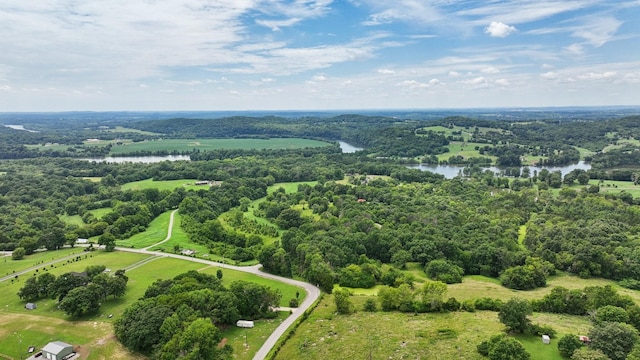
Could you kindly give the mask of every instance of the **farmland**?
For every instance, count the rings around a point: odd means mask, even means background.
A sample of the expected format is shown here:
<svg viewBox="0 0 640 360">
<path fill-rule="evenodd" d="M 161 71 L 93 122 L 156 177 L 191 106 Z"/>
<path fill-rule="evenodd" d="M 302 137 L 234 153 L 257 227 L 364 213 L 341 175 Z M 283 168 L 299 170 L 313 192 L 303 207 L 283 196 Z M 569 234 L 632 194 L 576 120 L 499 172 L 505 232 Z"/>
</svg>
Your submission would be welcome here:
<svg viewBox="0 0 640 360">
<path fill-rule="evenodd" d="M 112 147 L 110 155 L 139 152 L 149 152 L 168 151 L 187 152 L 197 150 L 203 151 L 221 149 L 297 149 L 311 147 L 321 147 L 329 145 L 328 143 L 314 140 L 291 138 L 275 138 L 267 140 L 263 139 L 168 139 L 147 141 L 132 143 L 126 143 Z"/>
</svg>

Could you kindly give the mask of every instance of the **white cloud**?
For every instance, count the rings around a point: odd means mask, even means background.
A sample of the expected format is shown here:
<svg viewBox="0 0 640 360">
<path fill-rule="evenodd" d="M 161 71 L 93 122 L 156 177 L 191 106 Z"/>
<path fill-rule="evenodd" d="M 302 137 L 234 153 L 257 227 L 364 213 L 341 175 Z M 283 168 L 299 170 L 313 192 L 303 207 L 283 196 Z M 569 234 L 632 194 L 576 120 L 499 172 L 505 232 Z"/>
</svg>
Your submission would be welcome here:
<svg viewBox="0 0 640 360">
<path fill-rule="evenodd" d="M 612 17 L 598 17 L 592 16 L 587 18 L 586 18 L 583 25 L 573 31 L 572 36 L 584 39 L 590 44 L 596 47 L 599 47 L 603 45 L 611 39 L 622 24 L 622 22 Z"/>
<path fill-rule="evenodd" d="M 499 79 L 495 81 L 495 83 L 501 86 L 505 86 L 505 87 L 510 85 L 510 82 L 506 79 Z"/>
<path fill-rule="evenodd" d="M 497 22 L 493 21 L 489 26 L 484 29 L 485 33 L 493 37 L 499 37 L 503 38 L 508 36 L 514 32 L 518 30 L 513 26 L 508 25 L 501 22 Z"/>
<path fill-rule="evenodd" d="M 389 75 L 395 74 L 395 71 L 390 69 L 378 69 L 378 71 L 376 71 L 380 74 Z"/>
<path fill-rule="evenodd" d="M 424 1 L 412 0 L 360 0 L 365 3 L 373 9 L 374 13 L 363 24 L 369 26 L 373 26 L 391 23 L 395 21 L 403 21 L 421 24 L 437 22 L 443 20 L 444 16 L 437 7 L 431 5 Z"/>
<path fill-rule="evenodd" d="M 551 80 L 557 80 L 559 77 L 558 73 L 554 72 L 545 72 L 547 73 L 540 74 L 540 77 L 544 79 Z"/>
<path fill-rule="evenodd" d="M 448 75 L 451 77 L 457 77 L 461 76 L 459 72 L 455 71 L 449 71 Z"/>
<path fill-rule="evenodd" d="M 490 67 L 483 68 L 481 71 L 482 73 L 491 74 L 495 74 L 500 72 L 500 70 L 492 66 L 488 66 Z"/>
<path fill-rule="evenodd" d="M 584 52 L 584 47 L 580 44 L 572 44 L 564 48 L 566 51 L 572 54 L 580 55 L 581 54 Z"/>
<path fill-rule="evenodd" d="M 317 82 L 320 81 L 326 81 L 327 79 L 328 78 L 324 75 L 316 75 L 312 77 L 312 80 Z"/>
<path fill-rule="evenodd" d="M 263 26 L 270 28 L 273 31 L 280 31 L 282 27 L 289 27 L 299 23 L 303 19 L 295 18 L 289 18 L 291 19 L 281 20 L 262 20 L 260 19 L 256 20 L 256 23 Z"/>
<path fill-rule="evenodd" d="M 479 85 L 488 83 L 487 79 L 486 78 L 481 76 L 482 77 L 477 77 L 472 79 L 459 81 L 461 84 L 472 85 Z"/>
<path fill-rule="evenodd" d="M 400 85 L 405 86 L 411 88 L 426 88 L 430 85 L 423 83 L 419 82 L 415 80 L 406 80 L 402 82 L 401 81 Z"/>
<path fill-rule="evenodd" d="M 545 69 L 550 69 L 554 68 L 554 66 L 550 64 L 544 63 L 543 65 L 542 63 L 542 68 Z"/>
<path fill-rule="evenodd" d="M 598 80 L 610 78 L 616 75 L 616 73 L 611 71 L 606 71 L 608 72 L 598 73 L 590 72 L 590 73 L 579 75 L 576 77 L 580 80 Z"/>
<path fill-rule="evenodd" d="M 497 18 L 512 24 L 520 24 L 540 20 L 560 14 L 580 9 L 588 6 L 595 1 L 591 0 L 542 0 L 538 1 L 534 0 L 521 0 L 519 1 L 505 1 L 497 2 L 493 1 L 479 2 L 483 5 L 469 9 L 458 11 L 457 15 L 476 17 L 475 23 L 479 25 L 484 24 Z"/>
</svg>

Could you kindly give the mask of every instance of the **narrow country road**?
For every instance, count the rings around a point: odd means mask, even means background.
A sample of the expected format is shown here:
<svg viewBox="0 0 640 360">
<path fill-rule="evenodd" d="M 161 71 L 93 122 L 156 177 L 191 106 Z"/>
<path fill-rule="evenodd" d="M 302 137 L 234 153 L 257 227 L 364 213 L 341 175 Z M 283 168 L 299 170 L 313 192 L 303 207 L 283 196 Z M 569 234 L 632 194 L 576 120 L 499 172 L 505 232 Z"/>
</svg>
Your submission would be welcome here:
<svg viewBox="0 0 640 360">
<path fill-rule="evenodd" d="M 166 238 L 162 241 L 142 249 L 137 249 L 122 247 L 116 247 L 116 250 L 121 251 L 132 252 L 151 255 L 175 258 L 233 270 L 240 271 L 271 279 L 295 286 L 303 288 L 307 294 L 304 300 L 272 333 L 254 356 L 253 360 L 263 360 L 275 345 L 279 338 L 283 336 L 289 327 L 309 309 L 312 305 L 320 296 L 320 289 L 315 286 L 308 283 L 263 272 L 259 269 L 263 266 L 260 264 L 248 267 L 235 266 L 203 259 L 175 254 L 147 250 L 168 241 L 171 239 L 174 221 L 174 215 L 179 210 L 174 210 L 171 214 Z"/>
<path fill-rule="evenodd" d="M 255 360 L 263 360 L 275 345 L 277 341 L 298 318 L 302 316 L 307 309 L 317 300 L 320 295 L 320 289 L 315 286 L 308 283 L 263 272 L 260 270 L 261 266 L 260 264 L 248 267 L 235 266 L 203 259 L 180 255 L 147 250 L 145 249 L 136 249 L 121 247 L 116 247 L 116 250 L 129 252 L 168 257 L 200 263 L 212 266 L 240 271 L 271 279 L 302 288 L 306 291 L 307 295 L 304 300 L 297 309 L 282 322 L 273 332 L 258 351 L 253 358 Z"/>
</svg>

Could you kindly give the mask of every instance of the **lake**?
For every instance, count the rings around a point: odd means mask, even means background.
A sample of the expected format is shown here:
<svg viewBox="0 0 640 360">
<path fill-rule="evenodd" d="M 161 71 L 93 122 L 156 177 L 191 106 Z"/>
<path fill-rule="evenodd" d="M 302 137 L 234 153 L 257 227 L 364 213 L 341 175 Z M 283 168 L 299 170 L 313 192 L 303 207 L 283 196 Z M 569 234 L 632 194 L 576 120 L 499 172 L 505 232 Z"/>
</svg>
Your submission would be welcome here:
<svg viewBox="0 0 640 360">
<path fill-rule="evenodd" d="M 450 179 L 460 175 L 464 167 L 460 165 L 431 165 L 421 164 L 419 165 L 408 165 L 407 167 L 435 173 L 445 176 L 445 178 Z M 539 173 L 542 169 L 546 169 L 551 172 L 560 171 L 563 177 L 570 172 L 576 169 L 588 170 L 591 169 L 591 165 L 581 161 L 579 163 L 562 166 L 527 166 L 530 170 L 531 177 L 535 172 Z M 495 173 L 500 174 L 504 169 L 494 166 L 487 167 L 480 167 L 484 170 L 489 170 Z M 521 169 L 525 167 L 521 167 Z"/>
<path fill-rule="evenodd" d="M 358 151 L 365 150 L 362 148 L 356 147 L 347 143 L 343 141 L 338 141 L 340 147 L 343 153 L 354 153 Z"/>
</svg>

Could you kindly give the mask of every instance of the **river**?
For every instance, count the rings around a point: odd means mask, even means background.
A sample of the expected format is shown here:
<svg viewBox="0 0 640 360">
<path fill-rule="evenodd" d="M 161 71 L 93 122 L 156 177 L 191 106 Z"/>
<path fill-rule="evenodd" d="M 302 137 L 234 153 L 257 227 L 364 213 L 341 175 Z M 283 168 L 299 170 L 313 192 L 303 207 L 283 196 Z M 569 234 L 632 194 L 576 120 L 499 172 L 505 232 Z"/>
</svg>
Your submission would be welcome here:
<svg viewBox="0 0 640 360">
<path fill-rule="evenodd" d="M 358 151 L 365 150 L 362 148 L 356 147 L 347 143 L 343 141 L 338 141 L 340 147 L 343 153 L 354 153 Z"/>
<path fill-rule="evenodd" d="M 448 179 L 450 179 L 460 175 L 464 167 L 460 165 L 431 165 L 421 164 L 419 165 L 410 165 L 407 167 L 431 172 L 443 175 Z M 535 172 L 539 173 L 542 169 L 546 169 L 551 172 L 560 171 L 563 177 L 568 173 L 576 169 L 588 170 L 592 167 L 581 160 L 579 163 L 562 166 L 527 166 L 530 170 L 531 177 Z M 500 174 L 504 169 L 494 166 L 487 167 L 480 167 L 484 170 L 489 170 L 495 173 Z M 525 167 L 521 167 L 521 169 Z"/>
</svg>

